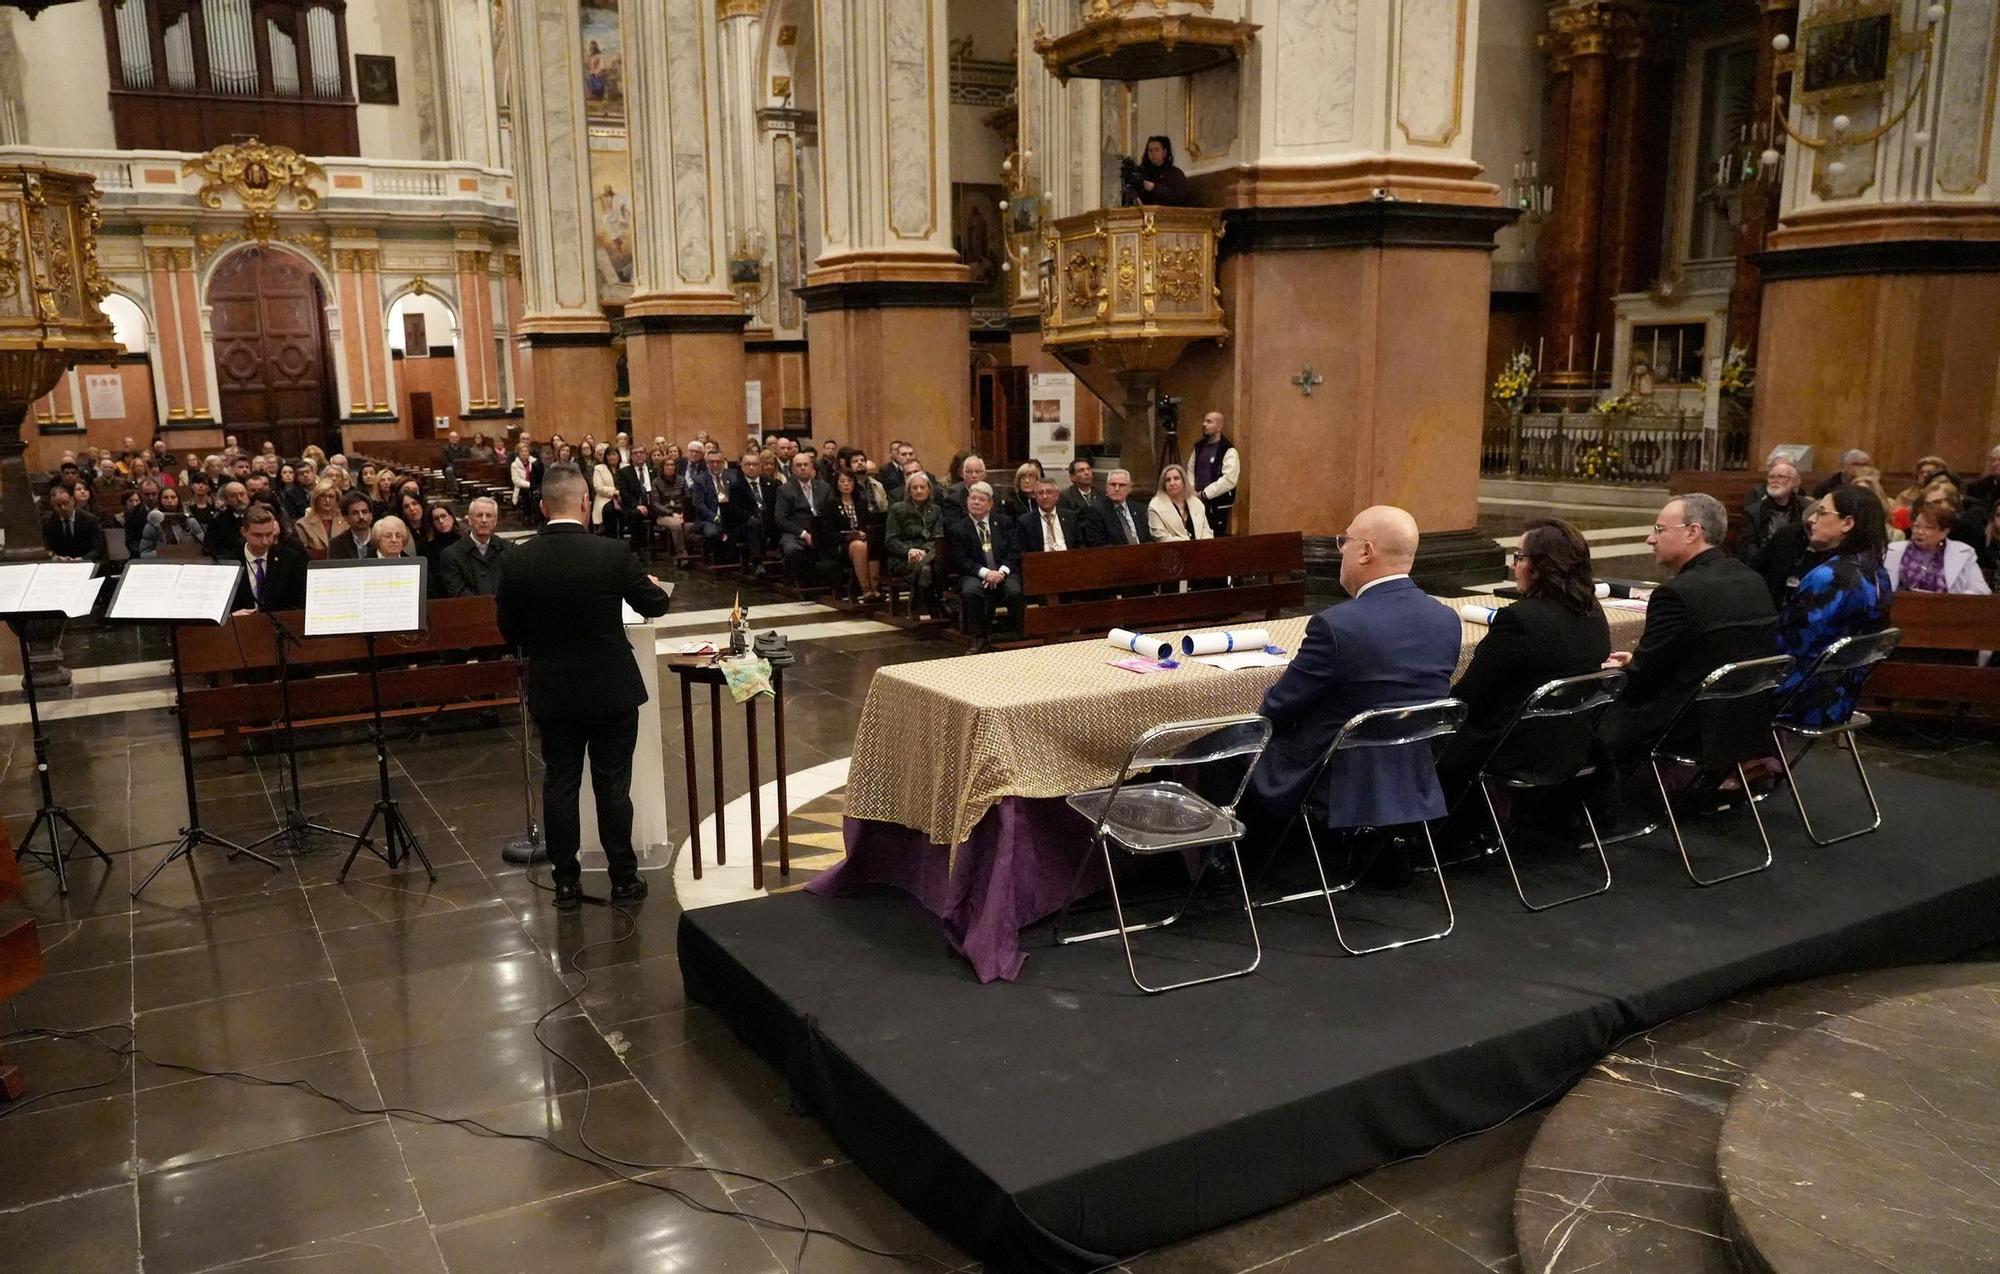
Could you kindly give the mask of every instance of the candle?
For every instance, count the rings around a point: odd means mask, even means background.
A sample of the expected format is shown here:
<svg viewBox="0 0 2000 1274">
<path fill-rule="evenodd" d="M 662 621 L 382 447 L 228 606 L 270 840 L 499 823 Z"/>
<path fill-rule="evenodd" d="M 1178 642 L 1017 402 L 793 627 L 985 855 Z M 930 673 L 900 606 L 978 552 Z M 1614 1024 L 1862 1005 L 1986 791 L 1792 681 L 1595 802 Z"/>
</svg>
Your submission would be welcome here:
<svg viewBox="0 0 2000 1274">
<path fill-rule="evenodd" d="M 1568 338 L 1566 353 L 1565 371 L 1574 371 L 1574 352 L 1575 338 L 1572 332 Z"/>
<path fill-rule="evenodd" d="M 1598 369 L 1601 340 L 1601 333 L 1594 334 L 1591 370 L 1594 376 Z"/>
<path fill-rule="evenodd" d="M 1544 363 L 1545 343 L 1545 337 L 1538 337 L 1535 365 L 1538 375 L 1541 371 Z"/>
</svg>

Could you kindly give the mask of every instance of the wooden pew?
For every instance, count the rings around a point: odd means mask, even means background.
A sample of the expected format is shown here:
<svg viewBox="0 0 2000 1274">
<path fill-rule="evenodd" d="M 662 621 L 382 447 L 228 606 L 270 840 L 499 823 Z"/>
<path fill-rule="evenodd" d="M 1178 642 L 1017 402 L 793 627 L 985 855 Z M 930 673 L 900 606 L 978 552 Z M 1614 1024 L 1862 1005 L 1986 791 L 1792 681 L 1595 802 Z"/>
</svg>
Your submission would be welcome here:
<svg viewBox="0 0 2000 1274">
<path fill-rule="evenodd" d="M 1892 597 L 1889 621 L 1904 634 L 1897 655 L 1876 668 L 1864 686 L 1864 703 L 1869 712 L 1962 715 L 1970 708 L 1976 716 L 2000 715 L 2000 666 L 1978 667 L 1962 652 L 2000 651 L 2000 597 L 1897 592 Z M 1908 652 L 1958 651 L 1965 662 L 1935 663 L 1900 658 Z"/>
<path fill-rule="evenodd" d="M 421 635 L 376 638 L 384 715 L 490 708 L 517 700 L 516 660 L 498 630 L 493 597 L 438 599 L 429 602 L 429 629 Z M 280 694 L 273 678 L 277 667 L 276 636 L 266 616 L 234 616 L 223 626 L 184 628 L 180 640 L 183 673 L 192 681 L 208 680 L 187 690 L 188 728 L 205 735 L 271 728 L 281 720 Z M 310 637 L 286 652 L 292 678 L 290 694 L 295 721 L 301 728 L 365 719 L 370 714 L 370 686 L 366 671 L 366 644 L 361 637 Z M 288 631 L 302 631 L 303 612 L 280 612 Z"/>
<path fill-rule="evenodd" d="M 385 461 L 399 468 L 439 469 L 443 467 L 444 439 L 424 439 L 420 440 L 371 440 L 356 446 L 355 451 L 358 456 L 379 462 Z M 352 466 L 358 473 L 358 463 Z"/>
<path fill-rule="evenodd" d="M 1110 546 L 1056 553 L 1026 553 L 1022 559 L 1022 587 L 1029 604 L 1024 613 L 1024 634 L 1030 637 L 1050 637 L 1122 627 L 1137 629 L 1190 627 L 1221 623 L 1247 613 L 1261 612 L 1266 620 L 1276 619 L 1285 608 L 1301 604 L 1305 597 L 1303 537 L 1298 531 L 1207 540 Z M 1170 591 L 1107 599 L 1090 593 L 1165 585 Z M 1187 592 L 1171 591 L 1184 580 L 1191 584 Z M 1262 582 L 1243 582 L 1253 576 Z"/>
</svg>

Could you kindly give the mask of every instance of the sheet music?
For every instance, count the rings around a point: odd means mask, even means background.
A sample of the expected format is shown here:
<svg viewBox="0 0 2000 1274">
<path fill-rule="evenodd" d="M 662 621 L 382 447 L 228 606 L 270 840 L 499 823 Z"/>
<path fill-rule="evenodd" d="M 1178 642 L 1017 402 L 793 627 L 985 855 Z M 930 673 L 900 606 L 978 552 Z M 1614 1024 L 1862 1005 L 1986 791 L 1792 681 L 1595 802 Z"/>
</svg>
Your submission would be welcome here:
<svg viewBox="0 0 2000 1274">
<path fill-rule="evenodd" d="M 37 564 L 0 565 L 0 614 L 17 612 L 21 609 L 20 602 L 30 581 L 38 568 Z"/>
<path fill-rule="evenodd" d="M 97 570 L 95 563 L 67 563 L 50 562 L 0 566 L 0 613 L 63 613 L 73 617 L 86 613 L 102 586 L 90 587 Z"/>
<path fill-rule="evenodd" d="M 420 560 L 407 563 L 396 561 L 356 568 L 308 570 L 305 636 L 377 634 L 420 631 L 422 624 L 423 564 Z"/>
<path fill-rule="evenodd" d="M 68 618 L 80 618 L 91 611 L 106 584 L 110 582 L 108 576 L 83 579 L 71 589 L 67 600 L 61 609 Z"/>
<path fill-rule="evenodd" d="M 129 562 L 107 617 L 118 620 L 187 620 L 220 622 L 232 602 L 241 576 L 241 568 L 230 564 Z"/>
</svg>

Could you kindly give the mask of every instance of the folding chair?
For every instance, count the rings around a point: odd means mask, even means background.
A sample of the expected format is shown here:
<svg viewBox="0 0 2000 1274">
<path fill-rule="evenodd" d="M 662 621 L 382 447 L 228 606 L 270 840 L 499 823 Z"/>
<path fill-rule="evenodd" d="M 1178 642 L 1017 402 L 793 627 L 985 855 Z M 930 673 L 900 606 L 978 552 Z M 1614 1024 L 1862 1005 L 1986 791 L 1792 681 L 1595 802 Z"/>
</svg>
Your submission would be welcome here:
<svg viewBox="0 0 2000 1274">
<path fill-rule="evenodd" d="M 1464 722 L 1468 710 L 1462 701 L 1448 698 L 1427 703 L 1365 711 L 1355 715 L 1343 725 L 1317 767 L 1305 798 L 1277 842 L 1282 847 L 1289 837 L 1291 826 L 1303 820 L 1321 889 L 1291 894 L 1259 905 L 1287 902 L 1317 894 L 1324 899 L 1341 948 L 1352 955 L 1364 955 L 1444 938 L 1453 931 L 1455 915 L 1429 824 L 1421 823 L 1446 915 L 1446 926 L 1434 932 L 1360 948 L 1349 945 L 1343 933 L 1333 894 L 1350 890 L 1358 880 L 1349 880 L 1337 888 L 1329 884 L 1312 817 L 1305 811 L 1313 793 L 1321 789 L 1326 771 L 1339 753 L 1355 749 L 1413 747 L 1454 734 Z M 1426 760 L 1434 763 L 1434 754 L 1426 748 Z M 1328 830 L 1348 830 L 1330 826 Z"/>
<path fill-rule="evenodd" d="M 1752 795 L 1744 762 L 1762 757 L 1772 741 L 1772 693 L 1793 668 L 1793 658 L 1780 655 L 1720 665 L 1704 679 L 1649 750 L 1649 760 L 1664 807 L 1668 824 L 1688 875 L 1697 886 L 1710 886 L 1768 869 L 1773 860 L 1769 839 Z M 1733 768 L 1764 848 L 1762 863 L 1707 879 L 1696 872 L 1684 842 L 1662 768 L 1663 763 L 1691 768 L 1699 774 L 1725 774 Z M 1684 722 L 1694 730 L 1693 747 L 1679 742 Z"/>
<path fill-rule="evenodd" d="M 1598 719 L 1620 693 L 1627 675 L 1620 668 L 1546 682 L 1527 698 L 1474 778 L 1491 818 L 1499 848 L 1521 901 L 1529 911 L 1540 911 L 1603 893 L 1611 888 L 1611 869 L 1588 801 L 1580 794 L 1577 800 L 1604 872 L 1601 886 L 1541 903 L 1529 899 L 1509 845 L 1494 797 L 1494 786 L 1520 791 L 1564 786 L 1596 775 L 1595 741 Z"/>
<path fill-rule="evenodd" d="M 1882 814 L 1859 753 L 1858 733 L 1872 723 L 1869 716 L 1852 709 L 1842 721 L 1812 727 L 1793 716 L 1808 701 L 1807 695 L 1852 675 L 1862 679 L 1898 647 L 1902 635 L 1900 629 L 1888 628 L 1876 633 L 1850 636 L 1834 642 L 1815 660 L 1804 677 L 1781 704 L 1773 721 L 1773 741 L 1807 833 L 1816 845 L 1825 846 L 1870 833 L 1882 826 Z M 1801 762 L 1816 743 L 1828 738 L 1839 738 L 1850 754 L 1863 791 L 1869 802 L 1874 820 L 1866 827 L 1824 839 L 1814 830 L 1793 770 L 1794 764 Z M 1796 758 L 1788 756 L 1780 733 L 1805 740 Z"/>
<path fill-rule="evenodd" d="M 1106 867 L 1116 928 L 1059 938 L 1064 945 L 1118 935 L 1122 940 L 1133 983 L 1149 995 L 1245 975 L 1259 967 L 1261 949 L 1237 845 L 1245 830 L 1234 811 L 1271 736 L 1270 721 L 1251 714 L 1167 723 L 1147 730 L 1135 743 L 1114 785 L 1067 797 L 1071 807 L 1094 823 L 1094 837 Z M 1159 920 L 1130 925 L 1126 920 L 1111 848 L 1114 840 L 1135 855 L 1156 855 L 1228 842 L 1253 944 L 1252 960 L 1242 968 L 1153 987 L 1138 974 L 1131 941 L 1132 933 L 1169 927 L 1180 919 L 1206 876 L 1209 858 L 1203 854 L 1186 897 L 1171 915 Z M 1133 781 L 1150 771 L 1190 768 L 1236 757 L 1248 758 L 1243 775 L 1227 804 L 1217 805 L 1176 780 Z M 1074 897 L 1089 855 L 1082 857 L 1066 897 Z M 1067 903 L 1057 921 L 1058 930 L 1069 909 Z"/>
</svg>

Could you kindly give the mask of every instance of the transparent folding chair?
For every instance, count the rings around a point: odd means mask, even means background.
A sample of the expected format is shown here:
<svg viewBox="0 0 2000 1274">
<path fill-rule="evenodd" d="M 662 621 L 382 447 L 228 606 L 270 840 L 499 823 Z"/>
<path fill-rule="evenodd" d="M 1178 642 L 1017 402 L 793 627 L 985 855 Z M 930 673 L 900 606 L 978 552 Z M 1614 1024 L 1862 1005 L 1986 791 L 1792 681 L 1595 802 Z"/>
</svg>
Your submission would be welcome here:
<svg viewBox="0 0 2000 1274">
<path fill-rule="evenodd" d="M 1291 827 L 1303 821 L 1320 886 L 1256 904 L 1272 905 L 1317 895 L 1324 899 L 1340 946 L 1351 955 L 1364 955 L 1445 938 L 1455 927 L 1455 914 L 1428 821 L 1421 824 L 1445 911 L 1446 926 L 1434 932 L 1358 948 L 1346 941 L 1333 895 L 1351 890 L 1359 880 L 1349 880 L 1336 887 L 1329 882 L 1313 819 L 1306 809 L 1312 794 L 1323 787 L 1325 774 L 1336 756 L 1345 751 L 1420 746 L 1458 731 L 1468 713 L 1464 702 L 1449 698 L 1426 703 L 1366 711 L 1356 714 L 1345 723 L 1322 758 L 1304 799 L 1279 839 L 1280 847 L 1289 839 Z M 1435 763 L 1427 747 L 1425 761 Z M 1329 826 L 1328 831 L 1350 830 Z"/>
<path fill-rule="evenodd" d="M 1122 941 L 1134 986 L 1150 994 L 1246 975 L 1261 963 L 1261 946 L 1244 879 L 1238 843 L 1245 831 L 1235 812 L 1251 773 L 1272 737 L 1270 721 L 1254 714 L 1167 723 L 1150 729 L 1135 742 L 1114 785 L 1067 797 L 1070 806 L 1094 824 L 1094 838 L 1107 872 L 1116 928 L 1058 938 L 1065 945 L 1118 935 Z M 1131 941 L 1132 933 L 1167 928 L 1180 920 L 1206 876 L 1210 857 L 1202 855 L 1187 894 L 1175 911 L 1162 919 L 1136 924 L 1127 923 L 1111 846 L 1113 840 L 1135 855 L 1154 855 L 1228 843 L 1254 949 L 1250 963 L 1239 969 L 1154 986 L 1140 978 Z M 1219 806 L 1177 780 L 1156 777 L 1136 782 L 1143 775 L 1198 767 L 1232 758 L 1248 758 L 1242 776 L 1228 802 Z M 1066 896 L 1073 899 L 1089 858 L 1081 859 Z M 1069 909 L 1066 904 L 1057 921 L 1058 930 Z"/>
<path fill-rule="evenodd" d="M 1597 774 L 1595 742 L 1598 719 L 1621 692 L 1627 674 L 1618 668 L 1546 682 L 1529 696 L 1487 757 L 1475 780 L 1492 822 L 1500 850 L 1521 901 L 1529 911 L 1541 911 L 1606 892 L 1611 886 L 1611 868 L 1587 798 L 1577 798 L 1603 871 L 1603 884 L 1585 891 L 1539 903 L 1528 898 L 1494 798 L 1494 787 L 1523 791 L 1564 786 Z"/>
<path fill-rule="evenodd" d="M 1872 724 L 1869 716 L 1855 708 L 1841 721 L 1815 726 L 1802 722 L 1794 716 L 1815 692 L 1830 689 L 1844 678 L 1858 674 L 1862 679 L 1898 647 L 1902 635 L 1900 629 L 1888 628 L 1876 633 L 1851 636 L 1835 641 L 1814 661 L 1807 673 L 1779 707 L 1773 722 L 1773 742 L 1808 835 L 1818 845 L 1825 846 L 1870 833 L 1880 828 L 1883 816 L 1858 750 L 1858 732 Z M 1824 838 L 1813 827 L 1793 770 L 1819 741 L 1837 738 L 1849 752 L 1874 819 L 1867 827 Z M 1788 735 L 1805 741 L 1796 756 L 1788 756 L 1782 736 Z"/>
<path fill-rule="evenodd" d="M 1724 664 L 1709 673 L 1649 750 L 1649 759 L 1671 832 L 1689 878 L 1698 886 L 1710 886 L 1769 869 L 1773 860 L 1771 846 L 1743 763 L 1765 756 L 1772 741 L 1773 693 L 1796 662 L 1789 656 L 1780 655 Z M 1725 774 L 1733 768 L 1765 852 L 1761 863 L 1717 876 L 1704 877 L 1696 871 L 1687 849 L 1664 777 L 1663 765 L 1676 765 L 1709 774 Z M 1692 747 L 1681 742 L 1685 726 L 1693 729 Z"/>
</svg>

